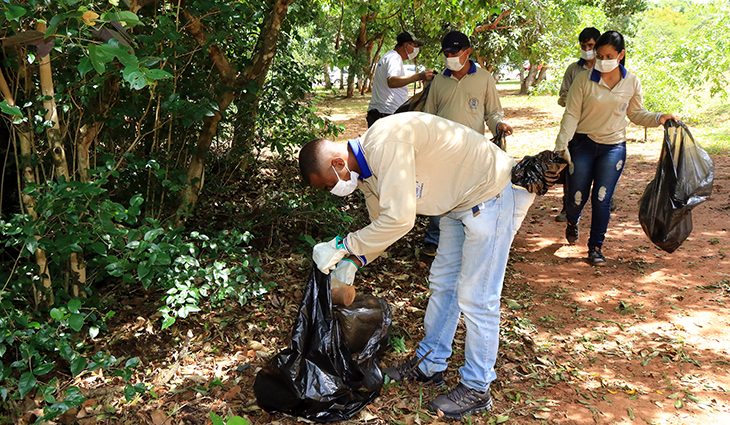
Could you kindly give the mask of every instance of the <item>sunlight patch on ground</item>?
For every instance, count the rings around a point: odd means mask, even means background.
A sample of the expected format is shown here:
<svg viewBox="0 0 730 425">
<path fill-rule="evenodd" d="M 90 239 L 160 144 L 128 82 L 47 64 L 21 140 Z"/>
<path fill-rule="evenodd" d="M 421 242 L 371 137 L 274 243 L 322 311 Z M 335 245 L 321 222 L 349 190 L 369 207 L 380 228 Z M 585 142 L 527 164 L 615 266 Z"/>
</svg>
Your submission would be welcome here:
<svg viewBox="0 0 730 425">
<path fill-rule="evenodd" d="M 331 121 L 336 122 L 346 121 L 352 119 L 356 118 L 362 115 L 363 114 L 339 114 L 338 113 L 330 115 L 324 116 Z"/>
<path fill-rule="evenodd" d="M 553 255 L 559 258 L 567 259 L 580 258 L 585 257 L 585 247 L 577 245 L 569 245 L 565 244 L 556 250 Z"/>
</svg>

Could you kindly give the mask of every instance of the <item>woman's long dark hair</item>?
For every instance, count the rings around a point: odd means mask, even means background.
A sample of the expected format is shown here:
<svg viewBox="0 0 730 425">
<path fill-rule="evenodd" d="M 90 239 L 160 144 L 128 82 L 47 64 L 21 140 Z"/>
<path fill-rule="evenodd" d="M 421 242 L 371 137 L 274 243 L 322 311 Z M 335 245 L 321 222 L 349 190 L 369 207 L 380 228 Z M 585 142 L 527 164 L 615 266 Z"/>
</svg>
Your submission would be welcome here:
<svg viewBox="0 0 730 425">
<path fill-rule="evenodd" d="M 602 34 L 596 42 L 595 48 L 596 52 L 600 46 L 607 45 L 611 45 L 619 53 L 625 50 L 625 43 L 623 35 L 617 31 L 607 31 Z M 626 52 L 624 58 L 620 61 L 621 65 L 625 66 Z"/>
</svg>

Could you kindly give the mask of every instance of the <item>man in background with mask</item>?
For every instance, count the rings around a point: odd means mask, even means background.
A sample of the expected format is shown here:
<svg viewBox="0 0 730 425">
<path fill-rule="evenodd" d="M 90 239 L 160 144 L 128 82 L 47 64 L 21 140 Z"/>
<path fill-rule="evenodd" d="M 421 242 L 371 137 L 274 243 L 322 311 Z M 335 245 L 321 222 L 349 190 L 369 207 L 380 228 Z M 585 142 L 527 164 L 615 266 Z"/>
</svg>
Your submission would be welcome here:
<svg viewBox="0 0 730 425">
<path fill-rule="evenodd" d="M 458 31 L 451 31 L 442 38 L 442 51 L 444 55 L 446 68 L 442 73 L 434 77 L 424 108 L 424 112 L 434 114 L 467 126 L 480 133 L 484 134 L 487 126 L 493 135 L 500 131 L 507 135 L 512 134 L 512 127 L 503 121 L 504 115 L 494 79 L 490 73 L 479 67 L 469 58 L 472 51 L 469 38 L 465 34 Z M 431 217 L 424 239 L 423 253 L 430 256 L 435 255 L 439 240 L 439 217 Z"/>
<path fill-rule="evenodd" d="M 419 112 L 405 112 L 381 119 L 361 137 L 345 144 L 319 139 L 302 146 L 299 156 L 300 173 L 307 185 L 345 197 L 357 188 L 363 191 L 371 223 L 363 228 L 332 240 L 315 245 L 312 256 L 318 268 L 325 273 L 331 273 L 331 285 L 352 285 L 357 269 L 369 263 L 414 227 L 416 215 L 441 215 L 441 245 L 430 269 L 429 284 L 431 293 L 424 319 L 425 334 L 413 357 L 396 366 L 384 369 L 392 380 L 436 384 L 442 384 L 460 316 L 464 316 L 466 327 L 464 365 L 460 368 L 461 382 L 449 392 L 430 401 L 430 408 L 452 418 L 492 408 L 489 385 L 496 379 L 495 364 L 499 342 L 500 298 L 507 262 L 512 241 L 536 195 L 511 184 L 512 158 L 480 133 L 462 125 L 431 114 Z"/>
<path fill-rule="evenodd" d="M 408 76 L 406 76 L 403 64 L 403 60 L 412 60 L 418 55 L 422 42 L 416 39 L 411 32 L 401 32 L 396 39 L 397 43 L 394 49 L 384 54 L 377 64 L 372 81 L 372 96 L 368 107 L 367 118 L 368 127 L 381 118 L 393 114 L 408 98 L 408 85 L 414 82 L 425 80 L 432 80 L 434 71 L 428 70 Z"/>
<path fill-rule="evenodd" d="M 600 31 L 593 27 L 585 27 L 578 36 L 580 49 L 580 59 L 576 62 L 571 63 L 566 70 L 563 79 L 559 93 L 558 104 L 564 108 L 566 105 L 566 98 L 570 87 L 578 74 L 593 67 L 595 63 L 595 52 L 594 47 L 601 34 Z M 564 183 L 566 179 L 567 167 L 562 174 L 560 179 L 563 183 L 563 187 L 564 191 L 562 208 L 559 214 L 555 217 L 555 221 L 560 222 L 567 222 L 565 204 L 567 192 L 567 187 Z M 613 197 L 610 210 L 613 211 Z"/>
</svg>

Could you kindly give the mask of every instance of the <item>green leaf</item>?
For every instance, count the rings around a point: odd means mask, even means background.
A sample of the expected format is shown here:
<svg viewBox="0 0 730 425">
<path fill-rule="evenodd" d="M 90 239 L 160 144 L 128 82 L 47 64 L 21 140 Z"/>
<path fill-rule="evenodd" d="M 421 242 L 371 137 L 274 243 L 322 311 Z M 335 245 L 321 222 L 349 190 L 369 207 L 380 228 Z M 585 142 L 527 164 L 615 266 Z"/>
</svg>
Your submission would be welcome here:
<svg viewBox="0 0 730 425">
<path fill-rule="evenodd" d="M 250 421 L 248 419 L 238 416 L 235 416 L 228 418 L 227 423 L 226 425 L 250 425 Z"/>
<path fill-rule="evenodd" d="M 222 418 L 213 412 L 210 412 L 209 417 L 212 423 L 212 425 L 225 425 Z"/>
<path fill-rule="evenodd" d="M 6 6 L 7 8 L 5 12 L 6 18 L 10 21 L 16 20 L 16 21 L 27 13 L 26 9 L 20 6 L 10 4 Z"/>
<path fill-rule="evenodd" d="M 44 400 L 48 403 L 55 403 L 56 400 L 54 395 L 56 391 L 56 386 L 59 379 L 55 378 L 48 384 L 42 388 L 42 395 Z"/>
<path fill-rule="evenodd" d="M 20 399 L 24 398 L 27 394 L 35 388 L 37 381 L 33 373 L 29 371 L 24 373 L 20 377 L 18 384 L 18 388 L 20 393 Z"/>
<path fill-rule="evenodd" d="M 129 359 L 128 359 L 125 364 L 125 368 L 133 368 L 137 367 L 140 363 L 140 359 L 137 357 L 133 357 Z"/>
<path fill-rule="evenodd" d="M 21 117 L 23 116 L 22 112 L 19 107 L 13 105 L 9 105 L 5 100 L 1 101 L 0 102 L 0 109 L 3 113 L 16 117 Z"/>
<path fill-rule="evenodd" d="M 68 310 L 73 313 L 78 313 L 80 309 L 82 304 L 80 299 L 76 298 L 74 298 L 69 301 L 67 305 Z"/>
<path fill-rule="evenodd" d="M 64 317 L 64 311 L 58 308 L 52 308 L 50 311 L 50 317 L 56 321 L 62 321 Z"/>
<path fill-rule="evenodd" d="M 77 64 L 77 69 L 79 73 L 82 78 L 90 71 L 93 69 L 95 69 L 89 57 L 83 57 L 79 62 L 78 66 Z"/>
<path fill-rule="evenodd" d="M 76 407 L 81 405 L 86 399 L 84 395 L 83 395 L 78 387 L 72 386 L 67 389 L 64 401 L 66 403 L 72 407 Z"/>
<path fill-rule="evenodd" d="M 163 321 L 162 327 L 161 329 L 163 330 L 171 326 L 175 323 L 175 317 L 171 316 L 166 316 Z"/>
<path fill-rule="evenodd" d="M 153 80 L 161 80 L 165 79 L 172 78 L 172 74 L 162 69 L 150 69 L 145 71 L 145 74 L 148 79 Z"/>
<path fill-rule="evenodd" d="M 676 399 L 674 403 L 674 407 L 677 409 L 681 409 L 684 405 L 682 399 Z"/>
<path fill-rule="evenodd" d="M 84 317 L 82 314 L 74 313 L 68 318 L 69 327 L 75 331 L 78 332 L 80 331 L 84 324 Z"/>
<path fill-rule="evenodd" d="M 509 420 L 509 416 L 505 415 L 497 415 L 496 418 L 496 424 L 501 424 L 506 422 Z"/>
<path fill-rule="evenodd" d="M 55 366 L 54 363 L 45 363 L 38 366 L 33 369 L 33 371 L 34 375 L 39 376 L 45 375 L 46 374 L 53 370 Z"/>
<path fill-rule="evenodd" d="M 76 355 L 71 362 L 70 367 L 71 372 L 73 376 L 77 375 L 86 368 L 87 364 L 86 358 Z"/>
<path fill-rule="evenodd" d="M 109 21 L 118 21 L 127 24 L 130 28 L 141 24 L 139 17 L 134 13 L 130 11 L 121 11 L 117 12 L 108 12 L 102 14 L 102 19 Z"/>
<path fill-rule="evenodd" d="M 122 75 L 125 81 L 130 84 L 130 88 L 134 90 L 139 90 L 143 88 L 147 85 L 147 80 L 143 72 L 138 68 L 129 67 L 125 67 L 123 71 Z"/>
<path fill-rule="evenodd" d="M 156 228 L 151 230 L 150 230 L 145 233 L 144 238 L 145 241 L 151 241 L 155 239 L 158 236 L 164 233 L 164 229 L 160 228 Z"/>
<path fill-rule="evenodd" d="M 143 261 L 138 264 L 137 270 L 137 274 L 140 279 L 143 279 L 149 275 L 151 271 L 151 267 L 148 265 L 146 261 Z"/>
</svg>

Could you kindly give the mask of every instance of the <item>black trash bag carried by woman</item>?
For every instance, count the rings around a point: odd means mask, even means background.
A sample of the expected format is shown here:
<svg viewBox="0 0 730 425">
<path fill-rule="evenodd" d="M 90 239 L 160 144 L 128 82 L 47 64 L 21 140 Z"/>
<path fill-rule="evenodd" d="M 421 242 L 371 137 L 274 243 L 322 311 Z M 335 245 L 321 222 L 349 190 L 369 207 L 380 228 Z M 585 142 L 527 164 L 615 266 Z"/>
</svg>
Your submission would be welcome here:
<svg viewBox="0 0 730 425">
<path fill-rule="evenodd" d="M 392 317 L 387 303 L 376 297 L 359 295 L 351 306 L 333 308 L 330 291 L 330 277 L 313 267 L 292 332 L 292 339 L 289 347 L 276 354 L 256 376 L 254 390 L 259 406 L 269 412 L 281 412 L 319 422 L 331 422 L 349 419 L 378 396 L 383 383 L 383 375 L 377 364 L 378 357 L 387 342 L 387 336 Z"/>
<path fill-rule="evenodd" d="M 711 194 L 714 176 L 714 169 L 712 159 L 695 141 L 686 125 L 678 121 L 668 121 L 665 125 L 664 142 L 654 178 L 645 189 L 640 201 L 639 220 L 645 233 L 656 246 L 667 252 L 672 253 L 683 243 L 693 230 L 691 210 L 704 201 Z"/>
</svg>

